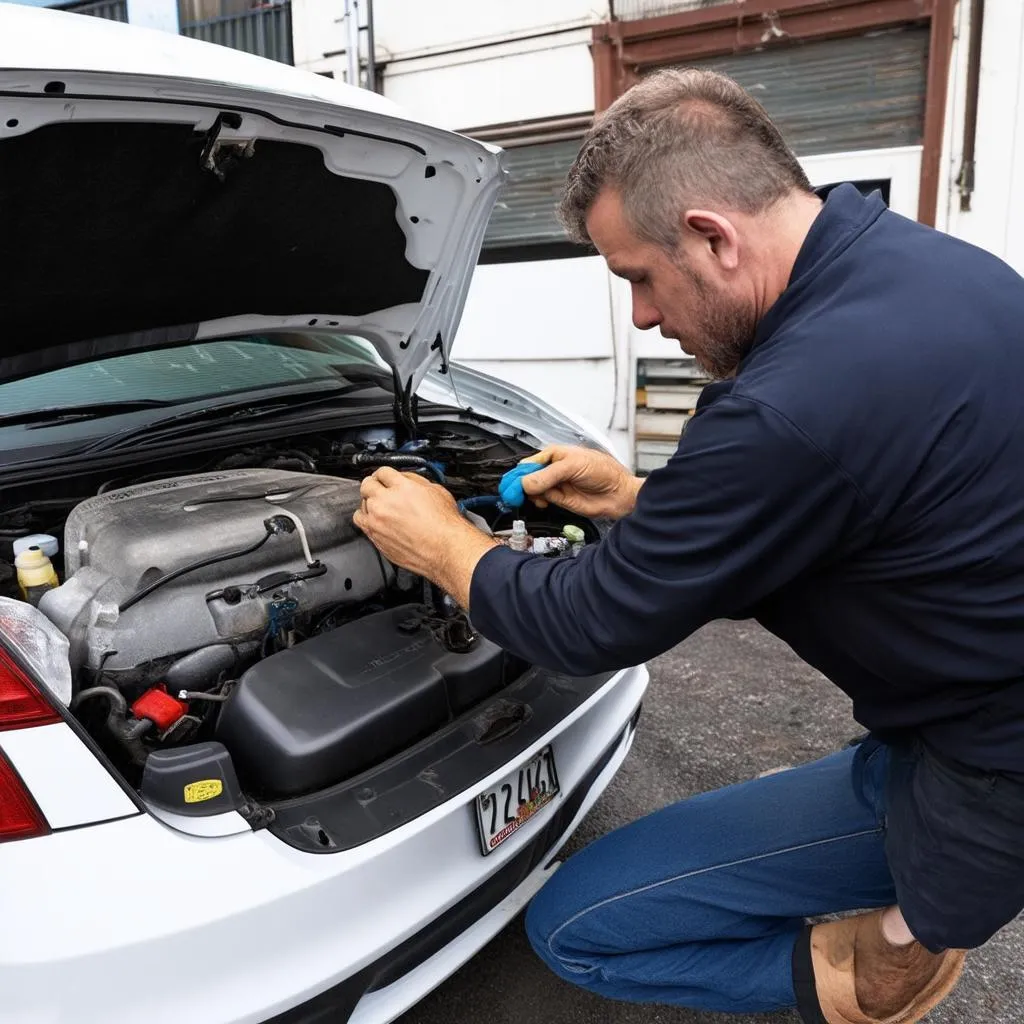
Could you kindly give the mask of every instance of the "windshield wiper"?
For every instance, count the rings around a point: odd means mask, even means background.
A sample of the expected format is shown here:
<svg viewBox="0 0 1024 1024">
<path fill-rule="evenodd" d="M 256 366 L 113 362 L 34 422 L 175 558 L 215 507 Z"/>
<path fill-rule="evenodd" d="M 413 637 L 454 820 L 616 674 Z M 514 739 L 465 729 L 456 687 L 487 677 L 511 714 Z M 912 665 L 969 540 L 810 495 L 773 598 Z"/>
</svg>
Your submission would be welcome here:
<svg viewBox="0 0 1024 1024">
<path fill-rule="evenodd" d="M 75 456 L 113 451 L 140 443 L 151 443 L 171 439 L 192 433 L 198 425 L 205 429 L 211 422 L 219 423 L 257 419 L 331 403 L 348 394 L 376 386 L 378 381 L 368 381 L 332 387 L 324 394 L 325 382 L 320 381 L 313 397 L 306 390 L 291 394 L 241 397 L 234 401 L 200 408 L 193 408 L 143 424 L 129 427 L 99 438 L 70 453 Z"/>
<path fill-rule="evenodd" d="M 394 390 L 394 379 L 392 371 L 369 364 L 357 363 L 340 363 L 327 365 L 326 369 L 350 382 L 364 382 L 375 383 L 390 392 Z"/>
<path fill-rule="evenodd" d="M 141 410 L 168 407 L 175 404 L 169 401 L 156 399 L 141 399 L 92 403 L 59 407 L 47 407 L 0 415 L 0 427 L 20 425 L 24 425 L 29 429 L 38 429 L 68 422 L 98 419 Z"/>
</svg>

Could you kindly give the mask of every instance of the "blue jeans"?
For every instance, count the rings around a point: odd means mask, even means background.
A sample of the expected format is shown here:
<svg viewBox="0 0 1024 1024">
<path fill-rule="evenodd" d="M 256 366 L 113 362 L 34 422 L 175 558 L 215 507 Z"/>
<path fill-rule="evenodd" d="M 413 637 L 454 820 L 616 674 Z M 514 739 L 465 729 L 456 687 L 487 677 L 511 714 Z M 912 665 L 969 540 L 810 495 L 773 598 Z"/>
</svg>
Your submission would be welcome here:
<svg viewBox="0 0 1024 1024">
<path fill-rule="evenodd" d="M 620 1000 L 667 1003 L 705 1010 L 751 1013 L 793 1007 L 796 1002 L 792 977 L 792 950 L 808 916 L 893 905 L 897 897 L 885 853 L 885 789 L 890 749 L 872 740 L 802 767 L 705 794 L 674 804 L 603 837 L 568 860 L 551 878 L 530 905 L 525 927 L 536 952 L 559 976 L 591 991 Z"/>
</svg>

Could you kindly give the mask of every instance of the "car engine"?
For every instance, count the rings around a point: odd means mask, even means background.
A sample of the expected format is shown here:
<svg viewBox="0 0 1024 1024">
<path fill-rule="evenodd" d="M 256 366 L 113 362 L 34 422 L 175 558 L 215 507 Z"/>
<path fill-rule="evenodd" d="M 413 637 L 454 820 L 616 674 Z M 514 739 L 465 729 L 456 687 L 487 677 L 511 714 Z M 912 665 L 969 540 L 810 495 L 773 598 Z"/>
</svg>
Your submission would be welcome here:
<svg viewBox="0 0 1024 1024">
<path fill-rule="evenodd" d="M 499 478 L 532 449 L 470 425 L 464 432 L 442 428 L 402 444 L 388 428 L 368 428 L 225 451 L 204 463 L 185 457 L 91 481 L 91 493 L 75 495 L 83 480 L 56 481 L 0 511 L 0 588 L 12 596 L 14 551 L 37 538 L 61 550 L 54 560 L 57 585 L 24 595 L 68 638 L 73 688 L 71 710 L 128 781 L 152 802 L 180 813 L 215 813 L 221 803 L 182 804 L 183 791 L 204 792 L 209 775 L 224 778 L 223 793 L 242 792 L 246 802 L 293 798 L 326 789 L 384 761 L 494 697 L 529 667 L 474 632 L 469 616 L 431 583 L 389 563 L 353 524 L 361 479 L 383 464 L 422 475 L 447 487 L 473 525 L 519 550 L 556 558 L 573 556 L 600 536 L 597 525 L 554 508 L 506 509 L 496 495 Z"/>
<path fill-rule="evenodd" d="M 350 520 L 359 503 L 358 481 L 270 469 L 238 469 L 145 483 L 99 495 L 75 507 L 65 526 L 65 584 L 43 595 L 39 607 L 70 640 L 72 670 L 103 671 L 112 677 L 158 663 L 162 675 L 197 688 L 210 682 L 202 668 L 231 667 L 239 654 L 281 644 L 298 619 L 306 620 L 324 609 L 362 603 L 386 589 L 396 575 Z"/>
</svg>

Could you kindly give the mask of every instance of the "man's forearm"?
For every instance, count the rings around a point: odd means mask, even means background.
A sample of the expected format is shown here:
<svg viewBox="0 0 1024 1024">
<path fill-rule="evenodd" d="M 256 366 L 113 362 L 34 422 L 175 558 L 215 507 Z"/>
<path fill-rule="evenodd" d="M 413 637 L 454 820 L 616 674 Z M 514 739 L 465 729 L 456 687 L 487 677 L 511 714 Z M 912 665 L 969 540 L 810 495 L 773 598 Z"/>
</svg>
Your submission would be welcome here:
<svg viewBox="0 0 1024 1024">
<path fill-rule="evenodd" d="M 457 532 L 453 530 L 439 554 L 433 570 L 428 574 L 434 583 L 447 593 L 464 609 L 468 610 L 473 575 L 479 561 L 493 548 L 500 543 L 466 522 L 464 528 Z"/>
<path fill-rule="evenodd" d="M 446 537 L 429 576 L 433 582 L 448 594 L 464 609 L 469 610 L 470 591 L 474 572 L 479 562 L 492 548 L 499 546 L 499 542 L 483 533 L 471 524 L 463 522 Z M 637 495 L 647 479 L 631 476 L 627 482 L 627 488 L 614 518 L 621 518 L 631 513 L 635 506 Z"/>
<path fill-rule="evenodd" d="M 634 510 L 639 492 L 643 485 L 646 478 L 631 476 L 629 479 L 628 484 L 630 491 L 626 509 L 621 515 L 629 515 Z M 617 517 L 622 519 L 622 516 Z"/>
</svg>

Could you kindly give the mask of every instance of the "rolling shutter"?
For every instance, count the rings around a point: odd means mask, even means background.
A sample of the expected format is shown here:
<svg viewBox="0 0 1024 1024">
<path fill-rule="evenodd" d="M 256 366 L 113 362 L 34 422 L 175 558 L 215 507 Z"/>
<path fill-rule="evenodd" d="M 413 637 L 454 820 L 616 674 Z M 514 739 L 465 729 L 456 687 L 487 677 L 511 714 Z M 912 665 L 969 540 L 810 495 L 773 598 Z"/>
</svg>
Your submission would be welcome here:
<svg viewBox="0 0 1024 1024">
<path fill-rule="evenodd" d="M 797 154 L 803 156 L 921 144 L 923 135 L 929 31 L 927 27 L 906 27 L 851 38 L 795 43 L 784 47 L 695 61 L 691 66 L 713 69 L 733 77 L 763 105 Z"/>
<path fill-rule="evenodd" d="M 507 150 L 506 159 L 509 175 L 489 223 L 484 243 L 485 249 L 563 242 L 565 237 L 557 217 L 557 208 L 566 175 L 579 149 L 581 139 L 573 138 L 515 147 Z"/>
</svg>

